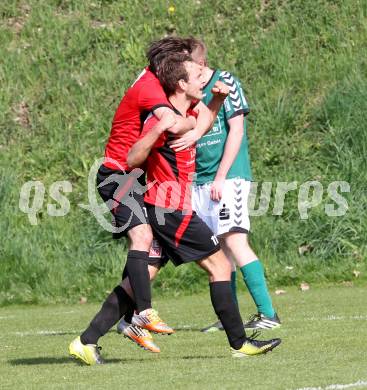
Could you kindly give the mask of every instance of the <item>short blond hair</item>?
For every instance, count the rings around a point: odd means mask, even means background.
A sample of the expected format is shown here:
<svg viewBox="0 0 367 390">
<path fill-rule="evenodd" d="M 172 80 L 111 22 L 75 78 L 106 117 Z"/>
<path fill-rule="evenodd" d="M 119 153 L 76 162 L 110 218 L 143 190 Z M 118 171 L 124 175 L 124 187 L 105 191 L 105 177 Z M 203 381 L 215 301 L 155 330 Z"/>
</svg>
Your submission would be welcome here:
<svg viewBox="0 0 367 390">
<path fill-rule="evenodd" d="M 189 46 L 191 54 L 197 51 L 204 61 L 204 64 L 206 67 L 207 63 L 207 49 L 205 44 L 202 40 L 192 37 L 188 37 L 190 38 L 186 38 L 187 46 Z"/>
</svg>

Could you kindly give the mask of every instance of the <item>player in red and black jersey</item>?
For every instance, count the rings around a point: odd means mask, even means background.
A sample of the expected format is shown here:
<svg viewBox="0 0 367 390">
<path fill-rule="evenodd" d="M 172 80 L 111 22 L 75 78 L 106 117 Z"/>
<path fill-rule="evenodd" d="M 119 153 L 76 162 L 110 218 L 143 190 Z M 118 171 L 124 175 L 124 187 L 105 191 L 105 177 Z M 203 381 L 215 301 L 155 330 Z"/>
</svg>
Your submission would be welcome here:
<svg viewBox="0 0 367 390">
<path fill-rule="evenodd" d="M 148 254 L 152 241 L 152 234 L 144 208 L 143 197 L 141 190 L 143 182 L 138 183 L 136 178 L 143 179 L 141 173 L 130 172 L 127 162 L 127 154 L 129 149 L 139 137 L 143 121 L 148 113 L 152 112 L 161 121 L 156 128 L 167 130 L 174 134 L 195 128 L 201 131 L 209 128 L 216 115 L 214 110 L 212 114 L 203 103 L 196 104 L 195 110 L 199 114 L 197 123 L 192 117 L 188 119 L 175 115 L 156 76 L 156 72 L 162 59 L 169 53 L 178 53 L 190 51 L 190 47 L 185 40 L 178 37 L 167 37 L 152 44 L 148 51 L 149 67 L 144 70 L 134 84 L 130 87 L 121 101 L 113 120 L 111 132 L 105 151 L 105 159 L 97 174 L 97 185 L 100 195 L 112 212 L 117 228 L 129 238 L 129 250 L 127 256 L 126 266 L 122 278 L 128 276 L 135 300 L 135 304 L 131 299 L 123 284 L 118 285 L 107 298 L 100 311 L 80 337 L 73 341 L 69 348 L 71 354 L 90 364 L 98 363 L 100 359 L 96 346 L 98 339 L 102 336 L 128 311 L 135 307 L 143 326 L 147 329 L 159 333 L 170 333 L 174 331 L 166 325 L 151 308 L 150 279 L 148 269 L 148 265 L 151 261 Z M 89 350 L 91 359 L 85 358 Z M 124 200 L 130 201 L 130 207 Z"/>
<path fill-rule="evenodd" d="M 191 191 L 190 186 L 195 170 L 195 145 L 181 151 L 169 149 L 169 133 L 157 128 L 159 121 L 151 116 L 145 123 L 140 141 L 135 144 L 129 152 L 128 161 L 130 166 L 138 166 L 147 159 L 147 182 L 151 187 L 145 196 L 145 201 L 150 223 L 155 236 L 176 266 L 185 263 L 194 261 L 207 272 L 209 278 L 210 294 L 214 310 L 221 321 L 226 332 L 234 357 L 250 356 L 268 352 L 280 344 L 280 339 L 274 339 L 267 341 L 256 340 L 246 337 L 238 307 L 232 296 L 230 282 L 231 266 L 219 246 L 217 238 L 208 227 L 191 208 Z M 173 107 L 183 116 L 191 116 L 190 107 L 194 99 L 201 99 L 203 84 L 201 67 L 186 56 L 182 54 L 166 58 L 161 65 L 158 75 Z M 219 83 L 213 88 L 213 93 L 223 101 L 228 91 L 225 85 Z"/>
</svg>

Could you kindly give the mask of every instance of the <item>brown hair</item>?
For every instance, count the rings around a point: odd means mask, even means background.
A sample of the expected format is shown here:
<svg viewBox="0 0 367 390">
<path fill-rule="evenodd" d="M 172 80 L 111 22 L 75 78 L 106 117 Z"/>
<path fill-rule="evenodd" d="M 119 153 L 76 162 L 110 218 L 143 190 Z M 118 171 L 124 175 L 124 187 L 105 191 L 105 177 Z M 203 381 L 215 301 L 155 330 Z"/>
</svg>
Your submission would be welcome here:
<svg viewBox="0 0 367 390">
<path fill-rule="evenodd" d="M 179 80 L 183 80 L 187 82 L 189 77 L 186 69 L 184 63 L 188 61 L 192 61 L 191 57 L 187 54 L 181 54 L 171 55 L 166 57 L 161 63 L 158 72 L 158 78 L 166 94 L 170 96 L 175 93 Z"/>
<path fill-rule="evenodd" d="M 161 62 L 169 55 L 183 53 L 191 54 L 191 49 L 188 40 L 183 38 L 173 36 L 169 36 L 153 42 L 152 42 L 149 47 L 146 54 L 149 62 L 149 69 L 157 75 Z"/>
</svg>

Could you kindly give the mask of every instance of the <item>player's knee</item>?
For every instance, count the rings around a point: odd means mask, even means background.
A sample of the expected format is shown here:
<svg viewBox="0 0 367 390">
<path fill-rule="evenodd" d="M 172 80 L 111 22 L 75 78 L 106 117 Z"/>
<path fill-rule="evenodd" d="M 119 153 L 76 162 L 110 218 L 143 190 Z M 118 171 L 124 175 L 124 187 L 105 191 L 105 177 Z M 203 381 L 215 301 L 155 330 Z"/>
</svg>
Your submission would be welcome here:
<svg viewBox="0 0 367 390">
<path fill-rule="evenodd" d="M 221 269 L 225 272 L 231 272 L 231 262 L 229 259 L 222 250 L 220 250 L 214 255 L 216 255 L 215 260 L 216 260 L 216 264 L 218 264 L 220 268 Z"/>
<path fill-rule="evenodd" d="M 231 265 L 229 260 L 227 260 L 227 259 L 222 251 L 220 251 L 215 254 L 211 256 L 210 257 L 210 261 L 208 265 L 208 270 L 209 275 L 213 281 L 221 281 L 230 280 L 231 270 Z"/>
<path fill-rule="evenodd" d="M 213 275 L 216 281 L 217 280 L 230 280 L 231 270 L 231 268 L 230 264 L 226 261 L 224 262 L 222 262 L 219 264 L 217 266 L 214 270 L 214 274 Z"/>
<path fill-rule="evenodd" d="M 135 227 L 128 232 L 128 235 L 131 241 L 130 249 L 141 250 L 149 250 L 153 239 L 153 236 L 150 225 L 143 224 L 145 225 L 140 225 Z"/>
<path fill-rule="evenodd" d="M 218 269 L 215 269 L 210 277 L 210 282 L 226 281 L 230 281 L 230 272 L 225 272 L 227 271 L 222 269 L 216 268 Z"/>
</svg>

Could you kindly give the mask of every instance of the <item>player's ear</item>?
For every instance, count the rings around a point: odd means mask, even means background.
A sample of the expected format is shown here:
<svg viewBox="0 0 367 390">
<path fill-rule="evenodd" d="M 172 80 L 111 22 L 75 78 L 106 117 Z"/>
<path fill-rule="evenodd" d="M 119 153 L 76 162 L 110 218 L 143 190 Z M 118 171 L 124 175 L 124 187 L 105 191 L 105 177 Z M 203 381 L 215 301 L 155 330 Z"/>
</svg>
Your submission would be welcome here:
<svg viewBox="0 0 367 390">
<path fill-rule="evenodd" d="M 180 79 L 178 82 L 178 86 L 181 90 L 185 91 L 187 87 L 187 83 L 184 79 Z"/>
</svg>

